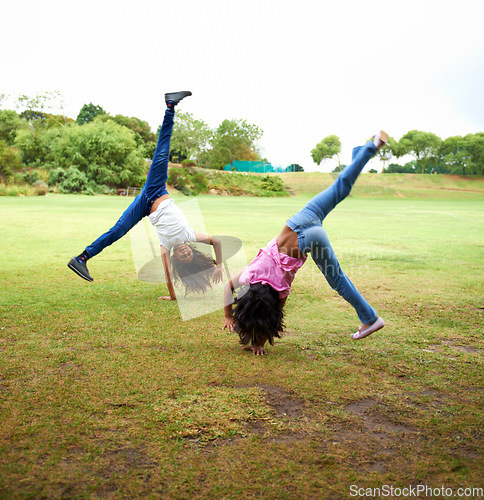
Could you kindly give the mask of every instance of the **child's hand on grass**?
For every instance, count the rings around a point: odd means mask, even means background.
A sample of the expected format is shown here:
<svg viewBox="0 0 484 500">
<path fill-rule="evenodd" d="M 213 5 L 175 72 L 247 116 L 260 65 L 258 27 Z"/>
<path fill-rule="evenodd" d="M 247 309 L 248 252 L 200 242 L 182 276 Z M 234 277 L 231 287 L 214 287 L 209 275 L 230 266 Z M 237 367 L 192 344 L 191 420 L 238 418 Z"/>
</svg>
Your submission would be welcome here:
<svg viewBox="0 0 484 500">
<path fill-rule="evenodd" d="M 226 316 L 224 323 L 222 330 L 222 331 L 226 329 L 229 333 L 233 333 L 234 331 L 234 321 L 232 317 L 228 318 Z"/>
</svg>

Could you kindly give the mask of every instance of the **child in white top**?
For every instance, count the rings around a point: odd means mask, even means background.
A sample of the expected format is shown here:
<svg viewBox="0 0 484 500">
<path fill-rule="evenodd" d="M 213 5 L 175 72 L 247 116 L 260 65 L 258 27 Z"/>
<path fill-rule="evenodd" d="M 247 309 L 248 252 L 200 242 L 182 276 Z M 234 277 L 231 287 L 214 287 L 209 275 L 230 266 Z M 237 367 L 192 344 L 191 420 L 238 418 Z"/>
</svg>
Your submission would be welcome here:
<svg viewBox="0 0 484 500">
<path fill-rule="evenodd" d="M 162 259 L 168 286 L 169 296 L 160 297 L 161 299 L 176 300 L 173 282 L 179 280 L 183 281 L 186 291 L 204 291 L 211 286 L 211 281 L 218 282 L 222 280 L 222 253 L 220 240 L 204 234 L 194 232 L 184 215 L 169 196 L 166 186 L 170 143 L 174 118 L 174 107 L 185 97 L 192 95 L 187 91 L 164 94 L 167 107 L 163 123 L 159 135 L 157 145 L 146 181 L 141 193 L 137 196 L 112 228 L 97 239 L 80 254 L 69 261 L 68 267 L 87 281 L 94 281 L 87 268 L 86 262 L 123 236 L 144 217 L 148 216 L 156 229 L 160 240 Z M 216 260 L 192 247 L 188 243 L 196 241 L 214 246 Z"/>
</svg>

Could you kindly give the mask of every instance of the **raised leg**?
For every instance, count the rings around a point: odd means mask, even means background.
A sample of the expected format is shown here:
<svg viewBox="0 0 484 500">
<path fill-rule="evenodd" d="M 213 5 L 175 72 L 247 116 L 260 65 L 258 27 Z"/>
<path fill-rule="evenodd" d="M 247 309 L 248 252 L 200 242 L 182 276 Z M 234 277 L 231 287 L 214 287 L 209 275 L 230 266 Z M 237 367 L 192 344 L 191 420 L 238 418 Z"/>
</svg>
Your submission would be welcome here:
<svg viewBox="0 0 484 500">
<path fill-rule="evenodd" d="M 173 109 L 167 108 L 159 135 L 157 145 L 143 190 L 148 198 L 152 200 L 161 196 L 167 193 L 166 188 L 166 184 L 168 173 L 168 164 L 171 138 L 175 114 Z"/>
<path fill-rule="evenodd" d="M 325 218 L 335 206 L 348 196 L 358 176 L 366 164 L 377 152 L 377 148 L 373 141 L 369 141 L 366 145 L 358 147 L 353 150 L 353 154 L 352 163 L 343 169 L 333 184 L 317 195 L 307 203 L 306 207 L 319 217 L 322 222 Z"/>
<path fill-rule="evenodd" d="M 318 268 L 324 275 L 329 285 L 342 297 L 353 306 L 360 320 L 364 324 L 371 324 L 377 319 L 378 315 L 371 305 L 367 302 L 354 285 L 342 270 L 333 249 L 332 248 L 325 230 L 320 226 L 313 226 L 305 229 L 303 233 L 305 250 L 309 250 L 312 258 Z"/>
</svg>

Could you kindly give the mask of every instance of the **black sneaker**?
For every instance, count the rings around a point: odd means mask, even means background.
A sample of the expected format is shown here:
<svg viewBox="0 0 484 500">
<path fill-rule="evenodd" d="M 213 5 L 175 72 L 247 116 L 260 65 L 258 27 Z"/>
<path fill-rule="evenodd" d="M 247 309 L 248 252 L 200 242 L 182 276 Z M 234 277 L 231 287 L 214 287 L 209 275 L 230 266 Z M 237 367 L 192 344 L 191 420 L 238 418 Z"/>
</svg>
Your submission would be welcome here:
<svg viewBox="0 0 484 500">
<path fill-rule="evenodd" d="M 80 259 L 74 257 L 68 262 L 68 267 L 84 279 L 91 282 L 93 281 L 93 279 L 89 273 L 85 262 L 84 262 Z"/>
<path fill-rule="evenodd" d="M 184 98 L 192 95 L 193 94 L 189 91 L 181 91 L 177 92 L 167 93 L 165 95 L 165 103 L 172 102 L 174 106 L 175 105 L 177 104 Z"/>
</svg>

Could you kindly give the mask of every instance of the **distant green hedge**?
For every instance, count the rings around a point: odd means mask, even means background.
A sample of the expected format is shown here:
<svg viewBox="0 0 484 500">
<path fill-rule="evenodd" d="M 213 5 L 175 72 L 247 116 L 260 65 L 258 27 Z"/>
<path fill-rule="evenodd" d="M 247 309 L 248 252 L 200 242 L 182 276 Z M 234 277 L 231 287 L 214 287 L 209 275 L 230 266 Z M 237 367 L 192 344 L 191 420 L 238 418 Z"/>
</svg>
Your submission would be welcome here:
<svg viewBox="0 0 484 500">
<path fill-rule="evenodd" d="M 220 193 L 234 195 L 234 196 L 247 195 L 267 197 L 274 196 L 289 196 L 289 192 L 286 189 L 282 180 L 279 176 L 263 176 L 240 173 L 230 173 L 191 167 L 172 167 L 169 172 L 168 179 L 168 184 L 173 186 L 187 196 L 207 193 L 213 190 Z"/>
</svg>

